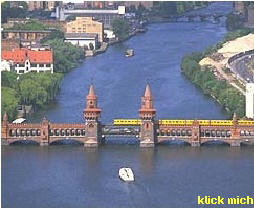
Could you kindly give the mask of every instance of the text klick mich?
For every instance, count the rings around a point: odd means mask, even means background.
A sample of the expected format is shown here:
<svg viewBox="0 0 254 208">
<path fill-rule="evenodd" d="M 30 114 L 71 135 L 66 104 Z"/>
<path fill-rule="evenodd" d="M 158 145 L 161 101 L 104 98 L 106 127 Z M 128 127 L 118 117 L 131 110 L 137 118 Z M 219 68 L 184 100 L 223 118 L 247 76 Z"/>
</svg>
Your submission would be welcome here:
<svg viewBox="0 0 254 208">
<path fill-rule="evenodd" d="M 197 202 L 199 203 L 197 204 L 247 204 L 254 204 L 254 199 L 249 196 L 243 197 L 237 196 L 233 198 L 223 198 L 220 196 L 219 196 L 216 198 L 212 198 L 209 196 L 203 196 L 205 197 L 198 196 Z"/>
</svg>

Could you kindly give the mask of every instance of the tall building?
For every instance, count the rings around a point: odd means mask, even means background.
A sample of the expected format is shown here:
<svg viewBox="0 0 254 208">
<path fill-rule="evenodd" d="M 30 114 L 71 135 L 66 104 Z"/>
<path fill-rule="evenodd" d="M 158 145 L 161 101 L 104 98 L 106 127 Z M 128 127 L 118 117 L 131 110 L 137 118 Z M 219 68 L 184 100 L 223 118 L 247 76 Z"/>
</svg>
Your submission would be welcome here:
<svg viewBox="0 0 254 208">
<path fill-rule="evenodd" d="M 234 3 L 234 9 L 239 12 L 242 12 L 243 13 L 245 9 L 244 2 L 242 1 L 237 1 L 235 2 Z"/>
<path fill-rule="evenodd" d="M 121 2 L 121 5 L 123 5 L 127 7 L 134 6 L 135 6 L 135 7 L 137 10 L 140 5 L 146 8 L 147 9 L 151 9 L 153 6 L 153 1 L 125 1 Z"/>
<path fill-rule="evenodd" d="M 103 42 L 103 38 L 104 34 L 103 32 L 104 30 L 104 26 L 102 22 L 96 21 L 91 17 L 76 17 L 76 20 L 66 23 L 66 33 L 83 33 L 94 34 L 98 34 L 98 38 L 99 42 Z"/>
<path fill-rule="evenodd" d="M 62 1 L 29 1 L 27 2 L 28 4 L 28 11 L 31 11 L 37 9 L 41 9 L 45 10 L 50 11 L 57 7 L 57 6 L 61 6 L 63 5 Z"/>
<path fill-rule="evenodd" d="M 254 83 L 247 83 L 246 86 L 246 117 L 250 118 L 254 118 Z"/>
</svg>

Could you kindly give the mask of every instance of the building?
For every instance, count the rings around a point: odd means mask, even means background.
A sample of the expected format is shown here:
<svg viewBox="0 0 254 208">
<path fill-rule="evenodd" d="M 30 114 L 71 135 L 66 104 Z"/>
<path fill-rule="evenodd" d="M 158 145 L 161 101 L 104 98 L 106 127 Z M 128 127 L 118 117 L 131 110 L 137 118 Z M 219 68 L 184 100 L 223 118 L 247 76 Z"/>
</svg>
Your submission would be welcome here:
<svg viewBox="0 0 254 208">
<path fill-rule="evenodd" d="M 84 1 L 81 3 L 64 3 L 64 6 L 69 9 L 114 9 L 121 4 L 117 1 Z"/>
<path fill-rule="evenodd" d="M 29 19 L 23 18 L 7 18 L 7 22 L 2 24 L 2 28 L 10 28 L 14 27 L 19 24 L 24 24 L 32 21 L 36 21 L 43 24 L 48 26 L 50 28 L 56 28 L 62 30 L 60 31 L 65 31 L 66 23 L 66 21 L 62 21 L 51 19 L 46 19 L 44 20 L 36 18 Z"/>
<path fill-rule="evenodd" d="M 51 11 L 58 6 L 63 6 L 62 1 L 30 1 L 26 2 L 28 3 L 28 11 L 31 11 L 37 9 L 39 10 L 40 9 L 48 11 Z"/>
<path fill-rule="evenodd" d="M 65 42 L 68 42 L 74 45 L 78 45 L 82 47 L 84 47 L 84 49 L 93 50 L 98 48 L 98 36 L 97 34 L 89 33 L 91 34 L 83 33 L 65 33 Z M 93 46 L 90 45 L 92 44 Z"/>
<path fill-rule="evenodd" d="M 39 51 L 24 49 L 15 49 L 12 51 L 2 51 L 1 58 L 1 62 L 5 63 L 6 67 L 5 68 L 7 71 L 8 69 L 6 62 L 8 62 L 10 66 L 9 69 L 14 71 L 19 74 L 21 74 L 31 72 L 38 72 L 36 73 L 43 72 L 49 72 L 53 73 L 53 52 L 50 50 Z"/>
<path fill-rule="evenodd" d="M 254 83 L 247 83 L 246 86 L 246 117 L 250 118 L 254 118 Z"/>
<path fill-rule="evenodd" d="M 151 9 L 153 6 L 153 1 L 124 1 L 120 3 L 122 4 L 120 5 L 123 5 L 127 7 L 131 7 L 132 6 L 136 8 L 137 10 L 139 6 L 142 6 L 146 8 L 147 9 Z"/>
<path fill-rule="evenodd" d="M 254 8 L 250 8 L 252 7 L 248 8 L 246 11 L 246 15 L 244 16 L 246 16 L 245 27 L 247 27 L 254 28 Z"/>
<path fill-rule="evenodd" d="M 1 42 L 1 51 L 10 51 L 14 49 L 20 48 L 21 47 L 20 42 L 20 41 L 13 39 L 3 39 Z"/>
<path fill-rule="evenodd" d="M 119 17 L 123 17 L 125 14 L 125 6 L 118 6 L 118 8 L 116 9 L 106 9 L 102 10 L 96 9 L 66 9 L 62 7 L 57 7 L 56 14 L 56 18 L 59 20 L 66 20 L 64 19 L 68 16 L 72 16 L 81 17 L 81 16 L 86 17 L 92 17 L 97 20 L 99 20 L 104 24 L 104 28 L 108 29 L 109 28 L 111 27 L 111 22 L 114 18 Z"/>
<path fill-rule="evenodd" d="M 2 37 L 2 39 L 17 39 L 27 41 L 39 41 L 43 38 L 50 34 L 52 32 L 49 30 L 3 30 L 1 31 Z"/>
<path fill-rule="evenodd" d="M 232 3 L 234 3 L 234 9 L 238 12 L 239 12 L 243 13 L 245 9 L 244 2 L 242 1 L 237 1 Z"/>
<path fill-rule="evenodd" d="M 94 21 L 92 17 L 76 17 L 76 20 L 66 23 L 66 32 L 69 33 L 78 33 L 97 34 L 99 42 L 103 42 L 104 32 L 104 27 L 103 23 L 95 20 Z"/>
</svg>

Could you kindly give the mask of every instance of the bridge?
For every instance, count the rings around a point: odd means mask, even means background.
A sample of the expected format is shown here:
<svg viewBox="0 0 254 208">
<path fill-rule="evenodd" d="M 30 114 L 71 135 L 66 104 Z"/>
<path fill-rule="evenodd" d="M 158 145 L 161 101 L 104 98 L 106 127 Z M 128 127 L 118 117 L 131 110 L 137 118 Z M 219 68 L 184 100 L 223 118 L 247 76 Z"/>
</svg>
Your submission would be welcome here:
<svg viewBox="0 0 254 208">
<path fill-rule="evenodd" d="M 225 17 L 227 15 L 220 13 L 215 13 L 199 14 L 195 14 L 189 13 L 191 14 L 186 13 L 182 15 L 172 15 L 164 16 L 164 18 L 171 22 L 208 22 L 219 23 L 221 17 Z"/>
<path fill-rule="evenodd" d="M 199 146 L 207 142 L 214 141 L 221 141 L 227 143 L 231 146 L 239 146 L 243 143 L 254 144 L 254 121 L 248 120 L 238 120 L 235 113 L 232 120 L 180 120 L 176 119 L 170 120 L 155 120 L 156 110 L 153 105 L 153 99 L 149 85 L 146 86 L 145 93 L 141 98 L 141 107 L 139 110 L 139 119 L 115 119 L 113 124 L 105 125 L 101 124 L 100 120 L 101 110 L 97 105 L 97 97 L 95 93 L 93 85 L 90 85 L 89 92 L 86 98 L 86 106 L 83 112 L 85 122 L 76 124 L 58 123 L 51 123 L 45 118 L 39 123 L 25 123 L 19 124 L 13 123 L 9 123 L 7 113 L 4 114 L 1 129 L 1 145 L 8 145 L 18 141 L 27 140 L 36 142 L 42 146 L 49 145 L 62 140 L 71 139 L 83 143 L 85 147 L 96 147 L 104 143 L 107 138 L 115 137 L 118 138 L 135 138 L 139 139 L 141 147 L 152 147 L 155 145 L 166 141 L 181 140 L 193 146 Z"/>
</svg>

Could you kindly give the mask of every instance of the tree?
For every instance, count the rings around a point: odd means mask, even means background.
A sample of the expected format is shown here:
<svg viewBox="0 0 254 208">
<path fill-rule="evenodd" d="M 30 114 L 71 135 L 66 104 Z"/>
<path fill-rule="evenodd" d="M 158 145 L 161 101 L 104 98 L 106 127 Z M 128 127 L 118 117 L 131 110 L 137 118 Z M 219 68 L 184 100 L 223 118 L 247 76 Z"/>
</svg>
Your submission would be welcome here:
<svg viewBox="0 0 254 208">
<path fill-rule="evenodd" d="M 77 18 L 76 17 L 75 15 L 71 15 L 67 16 L 65 20 L 68 21 L 73 21 Z"/>
<path fill-rule="evenodd" d="M 1 99 L 1 113 L 3 117 L 3 115 L 6 111 L 8 115 L 10 120 L 13 120 L 15 117 L 17 113 L 17 109 L 19 101 L 19 96 L 18 98 L 17 94 L 14 89 L 7 87 L 1 87 L 1 94 L 2 92 Z"/>
<path fill-rule="evenodd" d="M 54 64 L 54 71 L 57 72 L 67 72 L 71 69 L 75 67 L 79 59 L 83 58 L 84 54 L 84 53 L 81 47 L 72 45 L 71 43 L 67 43 L 60 39 L 52 39 L 47 41 L 44 43 L 50 44 L 53 50 Z"/>
<path fill-rule="evenodd" d="M 9 29 L 27 30 L 43 30 L 48 29 L 48 27 L 42 23 L 34 20 L 32 20 L 30 21 L 25 23 L 21 23 L 16 25 L 12 28 Z"/>
<path fill-rule="evenodd" d="M 113 19 L 113 20 L 111 24 L 114 34 L 117 36 L 119 41 L 121 41 L 129 37 L 129 33 L 130 27 L 129 23 L 126 19 L 122 18 L 117 18 Z"/>
<path fill-rule="evenodd" d="M 89 46 L 90 50 L 94 50 L 94 45 L 91 43 L 89 43 Z"/>
<path fill-rule="evenodd" d="M 16 88 L 17 86 L 17 80 L 18 74 L 14 73 L 16 72 L 2 71 L 1 74 L 1 78 L 2 86 L 13 88 Z"/>
<path fill-rule="evenodd" d="M 231 31 L 234 30 L 239 29 L 243 27 L 244 19 L 240 14 L 236 14 L 232 12 L 228 14 L 226 20 L 226 26 L 227 30 Z"/>
<path fill-rule="evenodd" d="M 43 38 L 42 38 L 40 42 L 43 43 L 44 43 L 50 40 L 55 39 L 59 39 L 63 40 L 64 38 L 64 32 L 60 31 L 62 30 L 57 29 L 53 29 L 50 34 Z"/>
<path fill-rule="evenodd" d="M 7 18 L 25 18 L 26 16 L 27 6 L 28 5 L 24 2 L 17 3 L 21 6 L 23 6 L 23 8 L 21 7 L 10 7 L 10 2 L 8 1 L 4 1 L 6 2 L 1 3 L 1 23 L 3 23 L 7 22 Z"/>
</svg>

